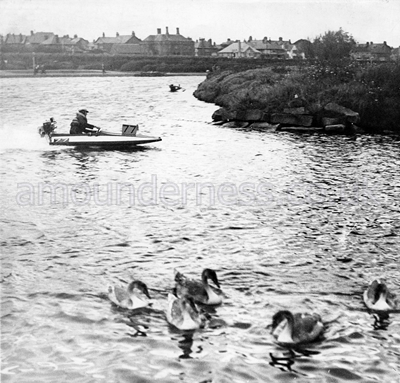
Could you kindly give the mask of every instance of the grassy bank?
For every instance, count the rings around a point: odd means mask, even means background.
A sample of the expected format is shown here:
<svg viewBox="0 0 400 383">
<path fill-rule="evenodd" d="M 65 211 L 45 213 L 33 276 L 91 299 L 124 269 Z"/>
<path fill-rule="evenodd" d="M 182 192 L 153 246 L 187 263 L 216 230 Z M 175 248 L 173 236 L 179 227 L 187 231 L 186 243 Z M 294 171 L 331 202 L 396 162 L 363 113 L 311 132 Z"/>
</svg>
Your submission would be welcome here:
<svg viewBox="0 0 400 383">
<path fill-rule="evenodd" d="M 251 109 L 259 109 L 269 113 L 283 112 L 286 107 L 305 107 L 312 115 L 318 115 L 328 103 L 334 102 L 359 113 L 360 117 L 360 125 L 369 132 L 380 132 L 386 130 L 400 133 L 400 67 L 399 63 L 377 64 L 369 64 L 346 61 L 325 63 L 319 62 L 303 67 L 283 67 L 279 69 L 272 67 L 249 70 L 238 73 L 226 72 L 213 74 L 200 85 L 194 95 L 204 101 L 213 103 L 233 111 L 241 111 Z"/>
<path fill-rule="evenodd" d="M 2 53 L 1 70 L 27 70 L 33 68 L 33 58 L 35 59 L 35 64 L 44 65 L 47 70 L 102 70 L 103 63 L 106 71 L 136 72 L 139 71 L 151 71 L 175 73 L 204 73 L 208 70 L 218 67 L 221 71 L 229 70 L 234 71 L 241 71 L 254 68 L 259 68 L 267 66 L 282 66 L 282 60 L 258 60 L 242 58 L 233 60 L 228 58 L 212 57 L 172 56 L 133 56 L 98 54 L 78 54 L 36 53 L 33 57 L 32 53 Z M 289 62 L 284 65 L 295 65 L 295 62 Z"/>
</svg>

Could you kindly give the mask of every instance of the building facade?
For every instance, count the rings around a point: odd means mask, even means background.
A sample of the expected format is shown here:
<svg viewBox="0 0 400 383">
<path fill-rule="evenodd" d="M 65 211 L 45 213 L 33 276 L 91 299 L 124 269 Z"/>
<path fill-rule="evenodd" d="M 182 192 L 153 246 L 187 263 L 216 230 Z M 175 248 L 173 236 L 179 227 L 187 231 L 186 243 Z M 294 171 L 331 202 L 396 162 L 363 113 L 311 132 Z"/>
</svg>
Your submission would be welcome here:
<svg viewBox="0 0 400 383">
<path fill-rule="evenodd" d="M 157 35 L 149 35 L 141 44 L 145 55 L 166 56 L 172 55 L 185 56 L 195 56 L 195 43 L 191 38 L 187 38 L 181 35 L 178 27 L 176 30 L 176 34 L 170 34 L 167 26 L 166 30 L 166 34 L 162 34 L 160 28 L 157 29 Z"/>
</svg>

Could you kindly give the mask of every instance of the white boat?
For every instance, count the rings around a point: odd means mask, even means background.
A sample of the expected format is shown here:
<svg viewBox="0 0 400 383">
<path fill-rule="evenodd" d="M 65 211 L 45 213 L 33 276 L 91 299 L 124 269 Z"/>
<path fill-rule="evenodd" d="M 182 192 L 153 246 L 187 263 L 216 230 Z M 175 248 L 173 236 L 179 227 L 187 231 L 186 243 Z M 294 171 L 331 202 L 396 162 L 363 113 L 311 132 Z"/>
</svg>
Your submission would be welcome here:
<svg viewBox="0 0 400 383">
<path fill-rule="evenodd" d="M 123 124 L 121 134 L 109 132 L 101 130 L 95 133 L 87 134 L 71 134 L 55 133 L 57 126 L 53 118 L 50 118 L 50 121 L 46 121 L 38 130 L 40 135 L 47 138 L 50 145 L 64 146 L 87 147 L 112 148 L 127 148 L 134 147 L 138 145 L 147 144 L 163 140 L 159 137 L 143 135 L 138 133 L 138 125 L 133 125 Z"/>
</svg>

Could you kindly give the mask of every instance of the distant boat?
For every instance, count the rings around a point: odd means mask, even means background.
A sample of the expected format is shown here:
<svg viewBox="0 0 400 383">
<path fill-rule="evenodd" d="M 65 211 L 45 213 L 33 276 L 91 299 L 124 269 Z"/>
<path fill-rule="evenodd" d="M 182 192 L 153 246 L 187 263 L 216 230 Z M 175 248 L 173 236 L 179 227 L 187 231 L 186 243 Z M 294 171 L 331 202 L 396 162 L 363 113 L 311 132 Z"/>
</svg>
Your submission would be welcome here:
<svg viewBox="0 0 400 383">
<path fill-rule="evenodd" d="M 169 87 L 171 92 L 175 92 L 181 89 L 182 89 L 180 85 L 178 85 L 170 84 Z"/>
<path fill-rule="evenodd" d="M 47 138 L 50 145 L 59 146 L 91 147 L 108 148 L 130 148 L 139 145 L 157 142 L 163 140 L 159 137 L 149 136 L 136 133 L 138 130 L 138 125 L 134 125 L 122 124 L 122 134 L 108 132 L 101 130 L 97 133 L 87 134 L 79 134 L 75 135 L 59 133 L 54 133 L 55 129 L 57 128 L 56 123 L 52 118 L 50 121 L 44 123 L 38 130 L 40 135 Z"/>
</svg>

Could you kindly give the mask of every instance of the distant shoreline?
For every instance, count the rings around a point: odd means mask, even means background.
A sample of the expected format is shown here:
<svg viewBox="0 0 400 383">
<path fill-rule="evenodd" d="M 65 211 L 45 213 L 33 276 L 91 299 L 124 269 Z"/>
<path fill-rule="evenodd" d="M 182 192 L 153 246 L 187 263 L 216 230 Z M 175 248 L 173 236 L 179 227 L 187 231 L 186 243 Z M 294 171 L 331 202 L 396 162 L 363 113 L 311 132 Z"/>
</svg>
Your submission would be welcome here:
<svg viewBox="0 0 400 383">
<path fill-rule="evenodd" d="M 156 73 L 152 74 L 151 72 L 131 72 L 111 71 L 107 71 L 103 74 L 101 70 L 49 70 L 44 74 L 39 73 L 35 75 L 33 74 L 33 70 L 0 70 L 0 78 L 31 78 L 38 77 L 42 78 L 49 77 L 160 77 L 183 76 L 206 76 L 206 73 L 162 73 L 164 74 Z"/>
</svg>

